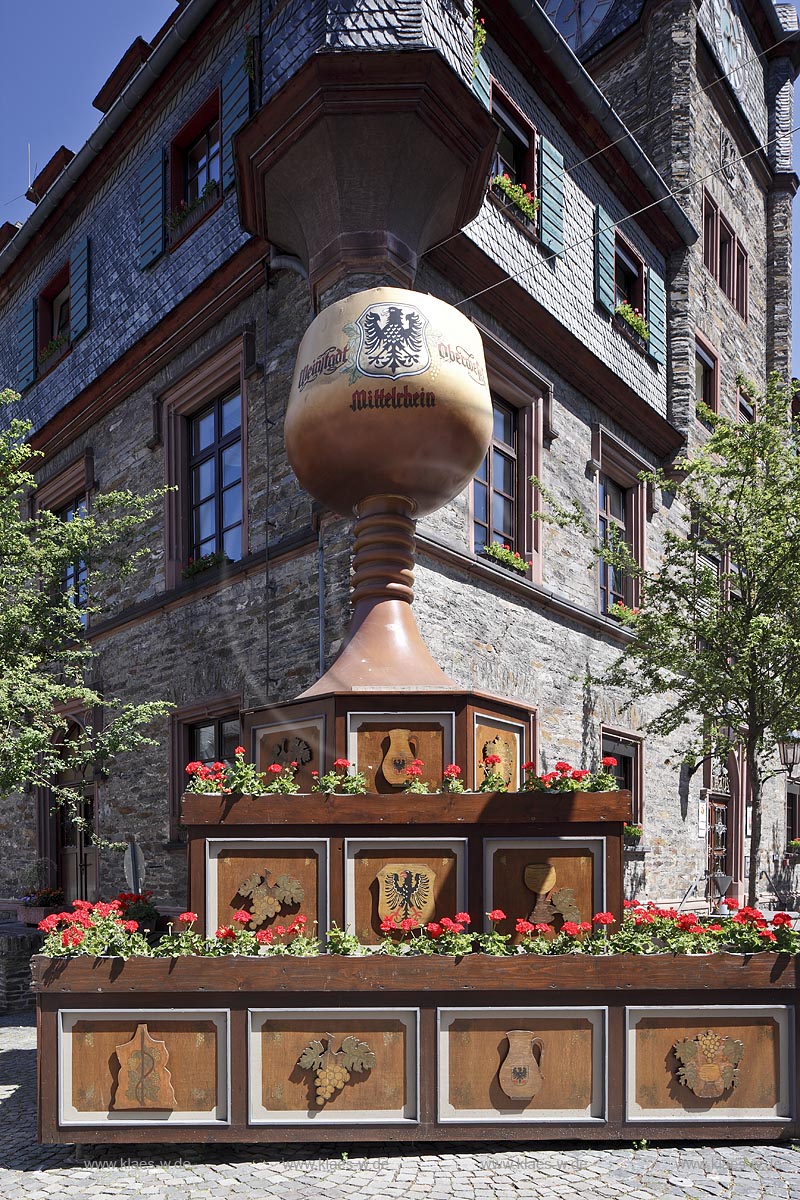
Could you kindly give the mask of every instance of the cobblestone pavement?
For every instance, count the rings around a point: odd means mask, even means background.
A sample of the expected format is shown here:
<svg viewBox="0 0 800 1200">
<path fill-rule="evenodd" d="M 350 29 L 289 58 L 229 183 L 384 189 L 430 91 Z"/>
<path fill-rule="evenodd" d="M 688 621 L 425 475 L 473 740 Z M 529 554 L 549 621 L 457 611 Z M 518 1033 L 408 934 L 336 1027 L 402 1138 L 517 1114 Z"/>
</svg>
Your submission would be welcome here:
<svg viewBox="0 0 800 1200">
<path fill-rule="evenodd" d="M 527 1150 L 497 1144 L 451 1148 L 420 1146 L 416 1148 L 305 1147 L 174 1149 L 163 1147 L 86 1148 L 83 1162 L 76 1162 L 72 1147 L 39 1147 L 36 1142 L 35 1095 L 35 1031 L 32 1017 L 0 1018 L 0 1199 L 5 1200 L 106 1200 L 227 1200 L 241 1196 L 258 1200 L 491 1200 L 695 1200 L 800 1200 L 800 1153 L 789 1145 L 644 1148 L 544 1147 Z"/>
</svg>

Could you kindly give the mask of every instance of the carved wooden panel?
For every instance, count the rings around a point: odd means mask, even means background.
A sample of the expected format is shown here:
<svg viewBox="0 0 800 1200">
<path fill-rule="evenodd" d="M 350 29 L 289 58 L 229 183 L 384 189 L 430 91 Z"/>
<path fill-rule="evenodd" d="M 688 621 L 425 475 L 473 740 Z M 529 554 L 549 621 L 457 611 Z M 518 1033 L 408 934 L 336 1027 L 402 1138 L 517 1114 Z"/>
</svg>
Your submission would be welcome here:
<svg viewBox="0 0 800 1200">
<path fill-rule="evenodd" d="M 146 1023 L 138 1025 L 132 1038 L 115 1049 L 118 1070 L 116 1083 L 110 1107 L 117 1111 L 173 1110 L 178 1106 L 171 1080 L 171 1073 L 168 1068 L 169 1051 L 165 1042 L 152 1036 Z"/>
<path fill-rule="evenodd" d="M 667 1120 L 694 1117 L 729 1119 L 738 1112 L 741 1117 L 787 1116 L 790 1073 L 787 1009 L 709 1008 L 705 1010 L 635 1010 L 629 1017 L 629 1115 Z"/>
<path fill-rule="evenodd" d="M 600 1010 L 509 1009 L 505 1010 L 454 1009 L 440 1011 L 439 1056 L 439 1119 L 519 1121 L 600 1119 L 603 1111 L 604 1075 L 604 1013 Z"/>
<path fill-rule="evenodd" d="M 548 923 L 559 929 L 563 920 L 588 921 L 603 906 L 601 841 L 587 842 L 550 839 L 519 839 L 504 841 L 491 840 L 485 844 L 486 909 L 501 908 L 509 918 L 497 926 L 503 932 L 513 932 L 515 919 L 522 916 L 536 923 Z"/>
<path fill-rule="evenodd" d="M 228 1106 L 227 1015 L 222 1013 L 175 1014 L 156 1010 L 140 1010 L 130 1013 L 63 1013 L 59 1063 L 62 1086 L 62 1123 L 112 1122 L 133 1124 L 169 1121 L 173 1123 L 226 1123 Z"/>
<path fill-rule="evenodd" d="M 229 841 L 211 840 L 208 845 L 207 875 L 208 897 L 207 926 L 211 935 L 219 925 L 229 923 L 234 912 L 243 909 L 254 914 L 258 928 L 289 924 L 294 916 L 303 912 L 310 928 L 315 921 L 323 929 L 327 923 L 327 846 L 323 841 L 303 842 L 258 839 L 233 839 Z"/>
<path fill-rule="evenodd" d="M 501 761 L 493 768 L 505 778 L 508 791 L 519 791 L 521 776 L 520 768 L 524 751 L 524 728 L 479 714 L 475 719 L 474 738 L 474 763 L 476 788 L 484 781 L 485 773 L 482 763 L 483 758 L 492 755 L 499 756 Z"/>
<path fill-rule="evenodd" d="M 424 765 L 422 777 L 433 793 L 441 790 L 442 773 L 447 763 L 444 759 L 445 749 L 445 730 L 441 722 L 413 719 L 406 723 L 400 714 L 388 720 L 362 721 L 357 728 L 356 741 L 356 760 L 359 770 L 366 776 L 368 792 L 401 794 L 406 778 L 405 769 L 413 759 L 420 759 Z"/>
<path fill-rule="evenodd" d="M 406 900 L 410 916 L 420 922 L 443 916 L 451 916 L 465 908 L 464 845 L 462 841 L 387 841 L 347 842 L 345 923 L 366 944 L 374 944 L 383 938 L 380 928 L 382 917 L 390 908 L 402 918 Z"/>
<path fill-rule="evenodd" d="M 255 759 L 258 770 L 265 771 L 270 764 L 277 762 L 285 766 L 295 761 L 299 764 L 295 778 L 302 793 L 310 792 L 313 779 L 311 772 L 325 770 L 321 764 L 323 739 L 323 722 L 321 717 L 303 722 L 289 722 L 284 726 L 278 725 L 256 729 L 255 733 L 257 749 Z"/>
<path fill-rule="evenodd" d="M 256 1010 L 250 1013 L 250 1116 L 255 1123 L 319 1121 L 389 1120 L 415 1120 L 417 1116 L 417 1014 L 415 1010 L 346 1010 L 316 1011 Z"/>
</svg>

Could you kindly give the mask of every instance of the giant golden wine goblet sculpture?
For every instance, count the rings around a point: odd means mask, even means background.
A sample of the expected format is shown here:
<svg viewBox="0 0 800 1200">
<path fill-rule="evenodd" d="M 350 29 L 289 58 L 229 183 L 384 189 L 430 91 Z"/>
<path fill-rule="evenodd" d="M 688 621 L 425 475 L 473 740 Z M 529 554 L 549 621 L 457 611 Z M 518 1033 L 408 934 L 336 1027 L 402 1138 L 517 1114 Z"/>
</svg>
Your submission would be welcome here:
<svg viewBox="0 0 800 1200">
<path fill-rule="evenodd" d="M 492 409 L 480 334 L 464 315 L 434 296 L 380 286 L 348 297 L 321 311 L 307 331 L 299 348 L 285 423 L 285 440 L 290 463 L 301 485 L 327 507 L 343 515 L 355 514 L 355 550 L 352 586 L 353 613 L 347 637 L 334 664 L 303 696 L 358 690 L 444 690 L 455 686 L 431 657 L 412 616 L 415 520 L 445 505 L 468 485 L 486 454 L 492 431 Z"/>
</svg>

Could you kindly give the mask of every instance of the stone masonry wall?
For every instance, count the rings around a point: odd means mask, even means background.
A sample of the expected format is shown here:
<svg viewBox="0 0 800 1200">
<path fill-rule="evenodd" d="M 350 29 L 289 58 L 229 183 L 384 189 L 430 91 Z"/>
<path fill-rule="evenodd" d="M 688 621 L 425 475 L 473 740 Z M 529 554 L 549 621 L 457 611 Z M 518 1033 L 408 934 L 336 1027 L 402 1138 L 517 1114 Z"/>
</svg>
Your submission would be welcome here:
<svg viewBox="0 0 800 1200">
<path fill-rule="evenodd" d="M 693 247 L 671 256 L 668 273 L 669 361 L 669 418 L 694 444 L 704 433 L 695 416 L 695 333 L 703 334 L 719 357 L 720 410 L 727 416 L 736 416 L 736 376 L 740 371 L 763 389 L 771 350 L 767 281 L 780 256 L 767 257 L 768 196 L 751 160 L 735 161 L 729 174 L 721 170 L 722 132 L 734 138 L 734 156 L 743 156 L 751 147 L 737 144 L 717 97 L 717 90 L 729 87 L 725 82 L 712 87 L 698 68 L 698 38 L 694 6 L 678 0 L 653 10 L 638 42 L 630 44 L 624 57 L 607 55 L 587 66 L 679 198 L 697 229 L 703 229 L 703 193 L 707 190 L 747 251 L 749 267 L 748 321 L 743 321 L 703 262 L 703 237 Z M 761 81 L 763 120 L 754 109 L 752 118 L 759 129 L 767 124 Z M 787 236 L 782 237 L 780 261 L 785 283 Z"/>
</svg>

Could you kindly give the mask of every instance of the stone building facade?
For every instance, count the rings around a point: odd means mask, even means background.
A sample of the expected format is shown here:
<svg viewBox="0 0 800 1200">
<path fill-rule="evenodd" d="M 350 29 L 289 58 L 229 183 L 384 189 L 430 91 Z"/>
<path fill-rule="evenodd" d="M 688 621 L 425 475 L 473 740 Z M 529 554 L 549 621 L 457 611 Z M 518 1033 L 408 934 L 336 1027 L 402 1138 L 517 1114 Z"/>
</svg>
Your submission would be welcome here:
<svg viewBox="0 0 800 1200">
<path fill-rule="evenodd" d="M 172 487 L 159 520 L 140 534 L 151 555 L 135 577 L 103 597 L 103 614 L 90 622 L 100 689 L 135 702 L 163 697 L 175 706 L 148 753 L 87 784 L 98 829 L 108 839 L 134 834 L 146 854 L 147 882 L 162 905 L 182 905 L 186 875 L 179 806 L 184 764 L 191 757 L 224 757 L 241 738 L 242 716 L 299 694 L 334 660 L 347 627 L 351 544 L 350 523 L 320 508 L 297 485 L 286 457 L 281 429 L 298 342 L 315 311 L 341 295 L 385 281 L 428 291 L 461 308 L 483 331 L 497 418 L 489 475 L 418 527 L 417 620 L 435 659 L 459 683 L 536 707 L 535 756 L 545 770 L 561 757 L 589 768 L 611 750 L 627 773 L 646 838 L 627 863 L 629 886 L 637 895 L 676 901 L 693 885 L 702 899 L 709 862 L 709 801 L 727 815 L 726 869 L 738 894 L 745 878 L 746 788 L 734 764 L 690 776 L 679 766 L 681 743 L 642 736 L 653 705 L 632 705 L 593 682 L 628 636 L 605 611 L 614 593 L 577 537 L 536 521 L 532 473 L 595 522 L 616 514 L 639 553 L 657 562 L 665 533 L 682 518 L 636 478 L 703 435 L 694 406 L 699 386 L 728 414 L 737 411 L 737 378 L 763 386 L 768 369 L 788 370 L 792 174 L 788 134 L 798 47 L 794 9 L 756 0 L 731 10 L 741 57 L 724 81 L 719 12 L 678 1 L 599 5 L 580 40 L 557 8 L 550 16 L 530 0 L 493 0 L 481 6 L 489 39 L 474 69 L 472 7 L 457 0 L 233 2 L 185 0 L 151 42 L 131 46 L 97 99 L 104 118 L 77 157 L 62 150 L 34 184 L 41 198 L 21 230 L 0 229 L 0 379 L 19 390 L 41 454 L 39 503 L 64 511 L 103 489 Z M 31 861 L 44 858 L 69 890 L 114 893 L 123 883 L 119 858 L 81 845 L 49 814 L 46 795 L 23 794 L 3 809 L 0 893 L 15 894 Z M 784 788 L 774 783 L 764 816 L 763 889 L 792 894 L 793 881 L 780 862 L 788 825 Z M 509 170 L 540 202 L 533 222 L 487 182 L 498 171 Z M 509 542 L 532 565 L 523 576 L 483 556 L 483 539 Z M 644 343 L 614 311 L 622 299 L 645 311 L 651 337 Z M 208 553 L 229 559 L 189 573 L 189 561 Z"/>
</svg>

